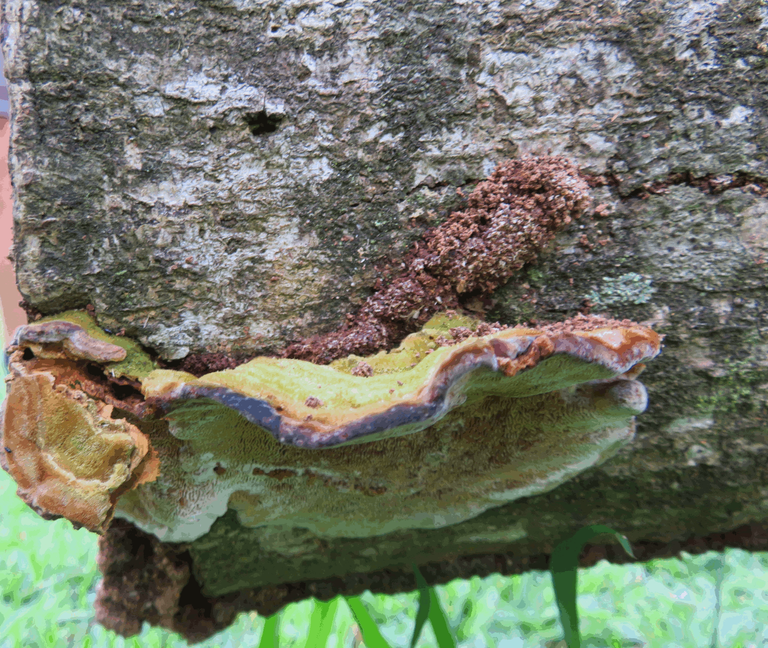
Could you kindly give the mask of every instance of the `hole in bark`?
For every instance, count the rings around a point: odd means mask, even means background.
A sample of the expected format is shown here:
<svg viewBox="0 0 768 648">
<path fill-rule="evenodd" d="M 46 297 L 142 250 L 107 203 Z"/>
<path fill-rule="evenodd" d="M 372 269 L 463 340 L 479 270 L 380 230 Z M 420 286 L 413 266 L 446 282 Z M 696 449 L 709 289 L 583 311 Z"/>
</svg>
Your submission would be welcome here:
<svg viewBox="0 0 768 648">
<path fill-rule="evenodd" d="M 192 570 L 193 561 L 189 552 L 176 554 L 176 560 L 186 562 L 189 566 L 189 580 L 181 591 L 178 603 L 178 610 L 175 615 L 173 631 L 182 631 L 191 642 L 204 640 L 216 632 L 226 628 L 234 621 L 237 609 L 234 605 L 222 606 L 214 610 L 216 599 L 206 597 Z"/>
<path fill-rule="evenodd" d="M 93 377 L 103 379 L 107 379 L 102 369 L 98 365 L 94 364 L 88 364 L 86 368 L 88 374 Z"/>
<path fill-rule="evenodd" d="M 102 368 L 98 364 L 90 363 L 85 367 L 88 374 L 101 382 L 106 383 L 111 391 L 113 396 L 118 400 L 123 401 L 127 401 L 131 399 L 143 401 L 143 396 L 137 388 L 131 385 L 119 383 L 109 379 Z"/>
<path fill-rule="evenodd" d="M 265 110 L 254 113 L 246 113 L 244 116 L 245 121 L 253 135 L 256 136 L 274 133 L 278 130 L 279 125 L 282 121 L 284 117 L 272 115 L 268 115 Z"/>
<path fill-rule="evenodd" d="M 35 357 L 34 354 L 30 348 L 25 348 L 23 354 L 22 359 L 26 361 L 33 359 Z"/>
<path fill-rule="evenodd" d="M 305 65 L 300 65 L 296 70 L 296 76 L 299 81 L 303 81 L 311 76 L 311 71 Z"/>
<path fill-rule="evenodd" d="M 113 393 L 117 399 L 123 401 L 127 400 L 131 397 L 134 397 L 143 400 L 143 396 L 139 390 L 130 385 L 114 384 L 113 383 L 112 388 Z"/>
</svg>

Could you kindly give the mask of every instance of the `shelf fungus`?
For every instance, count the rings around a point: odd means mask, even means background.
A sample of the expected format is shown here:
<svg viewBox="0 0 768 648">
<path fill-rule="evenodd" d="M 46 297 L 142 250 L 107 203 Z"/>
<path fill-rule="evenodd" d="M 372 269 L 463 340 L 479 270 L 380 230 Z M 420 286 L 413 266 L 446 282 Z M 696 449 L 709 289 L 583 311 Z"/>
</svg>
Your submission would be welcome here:
<svg viewBox="0 0 768 648">
<path fill-rule="evenodd" d="M 0 464 L 17 482 L 19 496 L 45 518 L 66 517 L 76 525 L 100 532 L 109 524 L 120 493 L 157 477 L 159 462 L 147 436 L 125 418 L 117 416 L 115 406 L 125 406 L 124 402 L 112 395 L 119 382 L 110 387 L 102 376 L 102 365 L 119 367 L 125 363 L 131 344 L 118 345 L 108 341 L 103 333 L 91 334 L 77 320 L 87 322 L 88 318 L 76 312 L 72 321 L 47 321 L 20 327 L 16 332 L 10 348 L 7 398 L 0 414 L 4 445 Z M 129 382 L 118 369 L 112 379 L 123 383 L 123 391 L 130 391 Z"/>
<path fill-rule="evenodd" d="M 193 541 L 206 534 L 217 519 L 233 508 L 243 527 L 303 528 L 320 537 L 367 537 L 410 528 L 437 528 L 467 520 L 490 508 L 548 490 L 610 456 L 634 435 L 634 417 L 646 408 L 646 391 L 636 379 L 645 361 L 659 353 L 660 339 L 652 330 L 633 324 L 585 318 L 542 329 L 492 327 L 439 314 L 394 350 L 366 358 L 351 356 L 322 367 L 305 361 L 261 357 L 233 369 L 196 377 L 184 372 L 154 368 L 144 352 L 128 340 L 104 334 L 78 313 L 21 328 L 14 339 L 4 425 L 5 467 L 13 475 L 25 500 L 44 514 L 59 515 L 101 531 L 113 512 L 167 542 Z"/>
</svg>

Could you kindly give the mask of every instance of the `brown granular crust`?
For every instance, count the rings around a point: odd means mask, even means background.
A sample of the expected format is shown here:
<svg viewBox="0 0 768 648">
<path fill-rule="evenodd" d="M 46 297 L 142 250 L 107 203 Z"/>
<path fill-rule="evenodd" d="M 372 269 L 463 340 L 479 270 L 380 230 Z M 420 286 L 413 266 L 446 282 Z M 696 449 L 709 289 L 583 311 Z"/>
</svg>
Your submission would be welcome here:
<svg viewBox="0 0 768 648">
<path fill-rule="evenodd" d="M 469 196 L 467 210 L 453 212 L 443 224 L 427 232 L 413 247 L 402 263 L 388 268 L 375 287 L 376 291 L 341 330 L 291 344 L 282 355 L 324 364 L 349 354 L 367 355 L 392 346 L 408 333 L 420 327 L 436 312 L 460 307 L 462 297 L 489 293 L 503 284 L 524 265 L 535 260 L 538 254 L 553 238 L 557 231 L 582 214 L 589 202 L 589 186 L 574 165 L 563 157 L 547 156 L 511 160 L 500 163 L 488 179 L 480 183 Z"/>
<path fill-rule="evenodd" d="M 576 316 L 561 322 L 546 323 L 538 322 L 530 327 L 547 334 L 563 333 L 584 332 L 591 331 L 602 328 L 629 328 L 639 326 L 639 324 L 629 319 L 618 320 L 592 315 L 577 314 Z"/>
<path fill-rule="evenodd" d="M 447 222 L 427 234 L 418 256 L 427 271 L 450 282 L 457 293 L 489 292 L 506 282 L 511 275 L 536 257 L 539 251 L 551 241 L 557 231 L 583 212 L 589 201 L 589 186 L 580 176 L 577 168 L 562 157 L 542 157 L 507 161 L 499 164 L 488 180 L 480 183 L 469 197 L 469 209 L 451 215 Z"/>
<path fill-rule="evenodd" d="M 362 377 L 372 377 L 374 372 L 373 369 L 369 364 L 364 361 L 360 361 L 351 371 L 352 375 Z"/>
<path fill-rule="evenodd" d="M 199 377 L 205 374 L 232 369 L 252 359 L 252 356 L 247 356 L 243 354 L 237 355 L 230 355 L 224 352 L 216 353 L 191 354 L 180 360 L 176 361 L 161 361 L 159 365 L 164 368 L 187 372 Z"/>
</svg>

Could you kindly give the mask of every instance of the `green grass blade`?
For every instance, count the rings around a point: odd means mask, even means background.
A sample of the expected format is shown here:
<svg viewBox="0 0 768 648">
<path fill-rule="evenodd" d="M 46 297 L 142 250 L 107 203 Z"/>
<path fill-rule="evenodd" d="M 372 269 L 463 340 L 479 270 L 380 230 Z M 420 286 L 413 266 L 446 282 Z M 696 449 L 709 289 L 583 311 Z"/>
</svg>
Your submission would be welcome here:
<svg viewBox="0 0 768 648">
<path fill-rule="evenodd" d="M 630 556 L 635 557 L 626 538 L 606 525 L 597 524 L 583 527 L 572 536 L 555 547 L 550 560 L 550 570 L 561 623 L 568 648 L 581 648 L 581 640 L 576 599 L 577 593 L 577 577 L 578 559 L 584 545 L 598 535 L 608 534 L 613 535 Z"/>
<path fill-rule="evenodd" d="M 273 614 L 265 620 L 265 624 L 259 644 L 259 648 L 278 648 L 279 637 L 278 632 L 278 614 Z"/>
<path fill-rule="evenodd" d="M 456 645 L 449 628 L 447 620 L 436 594 L 435 590 L 432 586 L 429 590 L 430 600 L 429 617 L 439 648 L 455 648 Z"/>
<path fill-rule="evenodd" d="M 313 612 L 310 619 L 310 627 L 305 648 L 326 648 L 332 629 L 338 603 L 338 598 L 335 598 L 328 602 L 323 602 L 315 600 Z"/>
<path fill-rule="evenodd" d="M 363 604 L 359 596 L 347 597 L 347 602 L 357 622 L 367 648 L 391 648 L 381 634 L 376 624 Z"/>
<path fill-rule="evenodd" d="M 423 576 L 416 565 L 413 565 L 413 568 L 419 593 L 419 598 L 418 607 L 412 639 L 410 644 L 410 648 L 415 648 L 424 626 L 429 618 L 430 606 L 430 590 Z"/>
<path fill-rule="evenodd" d="M 338 596 L 326 604 L 326 612 L 320 632 L 324 638 L 322 648 L 326 647 L 328 638 L 330 637 L 340 600 Z"/>
<path fill-rule="evenodd" d="M 325 613 L 325 609 L 324 604 L 316 599 L 313 599 L 313 609 L 309 619 L 309 627 L 307 631 L 307 639 L 305 644 L 305 648 L 316 648 L 317 644 L 315 640 L 319 632 Z"/>
</svg>

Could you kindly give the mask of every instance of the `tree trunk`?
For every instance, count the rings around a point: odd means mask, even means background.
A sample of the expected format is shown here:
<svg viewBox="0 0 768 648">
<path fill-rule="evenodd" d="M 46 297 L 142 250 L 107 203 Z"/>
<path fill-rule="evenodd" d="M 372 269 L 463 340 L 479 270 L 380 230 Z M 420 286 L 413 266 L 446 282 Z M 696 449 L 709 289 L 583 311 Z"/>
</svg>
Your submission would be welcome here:
<svg viewBox="0 0 768 648">
<path fill-rule="evenodd" d="M 155 365 L 200 376 L 260 356 L 288 356 L 323 361 L 392 349 L 445 305 L 485 321 L 547 330 L 545 324 L 584 314 L 640 323 L 664 336 L 663 348 L 641 376 L 650 400 L 633 439 L 612 457 L 551 490 L 497 506 L 439 529 L 419 526 L 372 534 L 321 532 L 311 525 L 243 526 L 242 509 L 229 503 L 202 537 L 163 542 L 125 506 L 103 536 L 100 559 L 105 578 L 97 605 L 102 622 L 124 634 L 138 632 L 143 619 L 200 639 L 231 623 L 239 609 L 267 614 L 307 596 L 415 589 L 410 564 L 419 563 L 428 581 L 544 568 L 553 545 L 585 524 L 604 523 L 627 534 L 640 559 L 731 546 L 768 550 L 768 445 L 765 434 L 768 396 L 767 286 L 768 236 L 768 13 L 760 0 L 496 2 L 318 0 L 306 3 L 238 0 L 59 3 L 11 0 L 4 5 L 3 46 L 11 103 L 11 152 L 17 281 L 32 319 L 84 308 L 115 338 L 137 341 Z M 557 167 L 590 196 L 559 210 L 526 248 L 489 248 L 490 270 L 471 285 L 455 280 L 469 247 L 441 256 L 435 242 L 455 224 L 469 222 L 484 236 L 495 227 L 491 207 L 472 192 L 500 163 L 516 158 Z M 155 447 L 178 442 L 125 405 L 123 435 L 135 424 Z M 565 200 L 567 191 L 547 187 L 503 197 L 524 218 L 537 193 Z M 596 547 L 584 560 L 623 559 L 612 547 Z M 149 463 L 155 448 L 141 455 L 147 481 L 130 493 L 152 487 Z M 408 295 L 393 303 L 394 285 Z M 122 387 L 137 387 L 129 372 Z M 505 270 L 500 259 L 520 260 Z"/>
</svg>

